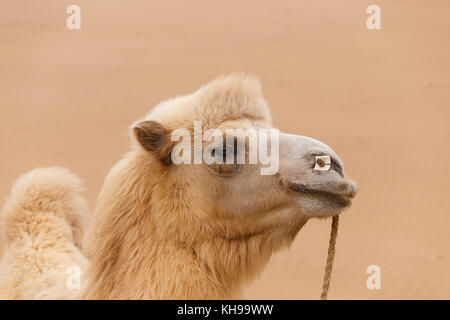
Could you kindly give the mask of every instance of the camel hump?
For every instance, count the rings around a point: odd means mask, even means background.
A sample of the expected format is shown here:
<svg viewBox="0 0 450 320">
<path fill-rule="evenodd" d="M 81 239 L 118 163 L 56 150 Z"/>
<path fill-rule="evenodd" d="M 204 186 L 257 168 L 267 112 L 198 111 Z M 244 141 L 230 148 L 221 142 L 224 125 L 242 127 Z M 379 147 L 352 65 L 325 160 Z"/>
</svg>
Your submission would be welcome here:
<svg viewBox="0 0 450 320">
<path fill-rule="evenodd" d="M 47 245 L 57 245 L 54 241 L 69 241 L 80 247 L 88 216 L 87 203 L 80 195 L 82 188 L 81 180 L 67 169 L 56 167 L 39 168 L 24 174 L 18 178 L 13 187 L 10 195 L 7 199 L 0 215 L 7 243 L 27 243 L 31 242 L 36 245 L 40 243 Z"/>
</svg>

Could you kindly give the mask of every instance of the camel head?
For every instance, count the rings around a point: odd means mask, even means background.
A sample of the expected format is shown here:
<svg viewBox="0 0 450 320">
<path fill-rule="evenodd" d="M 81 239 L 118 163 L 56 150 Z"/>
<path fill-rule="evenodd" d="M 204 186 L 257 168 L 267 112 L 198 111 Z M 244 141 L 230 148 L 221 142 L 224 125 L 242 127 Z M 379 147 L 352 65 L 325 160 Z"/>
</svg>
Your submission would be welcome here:
<svg viewBox="0 0 450 320">
<path fill-rule="evenodd" d="M 354 183 L 345 176 L 342 162 L 333 150 L 319 141 L 305 137 L 282 133 L 272 127 L 270 112 L 261 93 L 260 84 L 254 77 L 236 74 L 226 77 L 220 77 L 192 94 L 178 97 L 158 104 L 144 119 L 132 125 L 133 149 L 111 170 L 100 193 L 88 236 L 86 254 L 92 259 L 91 284 L 87 297 L 136 297 L 136 292 L 126 293 L 127 283 L 140 283 L 135 287 L 147 287 L 146 276 L 151 275 L 149 291 L 139 297 L 218 298 L 233 297 L 242 283 L 258 274 L 273 252 L 290 244 L 306 221 L 313 217 L 326 217 L 338 214 L 349 205 L 356 192 Z M 108 293 L 106 283 L 115 283 L 115 289 Z M 141 271 L 148 275 L 136 276 Z"/>
<path fill-rule="evenodd" d="M 204 224 L 205 229 L 209 229 L 226 238 L 233 238 L 273 232 L 281 238 L 291 238 L 306 220 L 313 217 L 326 217 L 338 214 L 348 207 L 356 193 L 355 184 L 345 175 L 343 162 L 329 146 L 313 138 L 278 132 L 272 128 L 269 109 L 261 93 L 259 82 L 253 77 L 236 74 L 228 77 L 220 77 L 191 95 L 183 96 L 161 103 L 142 121 L 135 123 L 133 129 L 136 140 L 147 157 L 160 162 L 166 179 L 162 184 L 166 190 L 178 189 L 178 198 L 186 202 L 182 205 L 197 208 L 193 211 Z"/>
</svg>

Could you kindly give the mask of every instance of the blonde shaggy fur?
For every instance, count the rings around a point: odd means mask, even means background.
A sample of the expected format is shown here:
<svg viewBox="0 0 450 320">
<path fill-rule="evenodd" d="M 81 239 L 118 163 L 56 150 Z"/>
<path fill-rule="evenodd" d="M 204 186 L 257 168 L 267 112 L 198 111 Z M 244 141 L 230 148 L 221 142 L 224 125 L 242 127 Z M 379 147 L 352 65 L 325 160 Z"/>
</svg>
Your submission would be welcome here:
<svg viewBox="0 0 450 320">
<path fill-rule="evenodd" d="M 262 268 L 274 250 L 291 242 L 301 225 L 294 224 L 287 238 L 268 231 L 251 236 L 246 228 L 247 224 L 258 225 L 256 216 L 249 216 L 247 223 L 222 216 L 217 205 L 221 187 L 200 171 L 195 171 L 195 166 L 180 167 L 176 170 L 171 170 L 136 144 L 134 151 L 127 154 L 110 172 L 101 191 L 91 225 L 96 227 L 89 229 L 86 241 L 86 254 L 92 263 L 87 273 L 88 284 L 83 294 L 84 298 L 93 299 L 104 298 L 167 299 L 222 299 L 236 297 L 243 283 L 253 278 Z M 191 95 L 174 98 L 159 105 L 144 119 L 158 121 L 169 131 L 179 128 L 192 130 L 194 121 L 202 120 L 203 129 L 217 127 L 228 121 L 257 124 L 263 126 L 270 126 L 270 113 L 261 94 L 259 82 L 254 78 L 241 75 L 234 75 L 229 77 L 220 77 Z M 209 189 L 220 189 L 216 194 Z"/>
<path fill-rule="evenodd" d="M 284 186 L 279 176 L 260 176 L 258 166 L 242 166 L 229 177 L 224 177 L 206 165 L 169 165 L 167 158 L 173 145 L 166 136 L 175 129 L 182 128 L 192 131 L 194 121 L 202 121 L 203 129 L 216 128 L 258 128 L 271 126 L 270 112 L 262 95 L 259 82 L 252 76 L 236 74 L 226 77 L 220 77 L 192 94 L 165 101 L 148 114 L 143 121 L 135 124 L 132 148 L 111 170 L 105 180 L 84 241 L 83 255 L 80 250 L 82 237 L 87 218 L 85 201 L 79 196 L 80 181 L 68 171 L 60 168 L 37 169 L 26 174 L 17 181 L 2 212 L 2 229 L 6 244 L 0 270 L 0 298 L 15 299 L 60 298 L 109 299 L 222 299 L 238 297 L 242 285 L 256 276 L 262 269 L 274 251 L 289 245 L 308 218 L 298 210 L 298 195 Z M 67 268 L 71 265 L 78 265 L 83 272 L 81 291 L 67 289 Z M 323 183 L 342 189 L 341 175 L 322 176 Z M 335 155 L 324 145 L 299 137 L 299 141 L 320 151 Z M 301 168 L 300 172 L 310 172 Z"/>
<path fill-rule="evenodd" d="M 87 206 L 85 200 L 79 196 L 81 185 L 80 180 L 67 170 L 60 168 L 45 168 L 34 170 L 20 177 L 15 184 L 2 210 L 2 235 L 5 251 L 0 266 L 0 299 L 35 299 L 68 298 L 73 296 L 72 292 L 67 291 L 66 284 L 67 277 L 66 270 L 69 265 L 77 265 L 81 268 L 86 268 L 87 260 L 80 252 L 82 237 L 87 224 Z"/>
</svg>

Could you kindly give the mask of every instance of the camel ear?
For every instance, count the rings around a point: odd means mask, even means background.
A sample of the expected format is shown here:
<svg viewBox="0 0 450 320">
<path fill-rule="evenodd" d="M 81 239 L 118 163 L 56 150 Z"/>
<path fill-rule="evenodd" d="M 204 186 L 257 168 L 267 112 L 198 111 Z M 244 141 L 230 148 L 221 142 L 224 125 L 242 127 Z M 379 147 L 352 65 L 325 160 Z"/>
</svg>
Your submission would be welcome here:
<svg viewBox="0 0 450 320">
<path fill-rule="evenodd" d="M 164 127 L 162 124 L 156 121 L 148 120 L 136 123 L 133 128 L 133 132 L 136 139 L 143 148 L 148 151 L 153 153 L 162 161 L 167 165 L 171 163 L 170 152 L 170 135 L 168 131 Z"/>
</svg>

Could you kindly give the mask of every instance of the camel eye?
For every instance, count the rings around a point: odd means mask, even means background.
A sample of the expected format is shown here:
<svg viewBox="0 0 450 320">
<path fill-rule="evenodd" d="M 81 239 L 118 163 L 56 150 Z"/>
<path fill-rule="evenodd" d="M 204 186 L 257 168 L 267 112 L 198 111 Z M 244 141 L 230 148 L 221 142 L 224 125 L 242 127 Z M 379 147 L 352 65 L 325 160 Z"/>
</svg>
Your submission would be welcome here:
<svg viewBox="0 0 450 320">
<path fill-rule="evenodd" d="M 233 158 L 229 158 L 234 161 L 232 162 L 235 163 L 238 149 L 237 142 L 236 138 L 235 137 L 233 145 L 225 145 L 221 151 L 221 155 L 219 150 L 219 156 L 221 156 L 224 164 L 226 161 L 227 155 Z"/>
<path fill-rule="evenodd" d="M 315 156 L 315 165 L 314 170 L 317 171 L 327 171 L 330 169 L 331 165 L 331 160 L 330 156 Z"/>
</svg>

